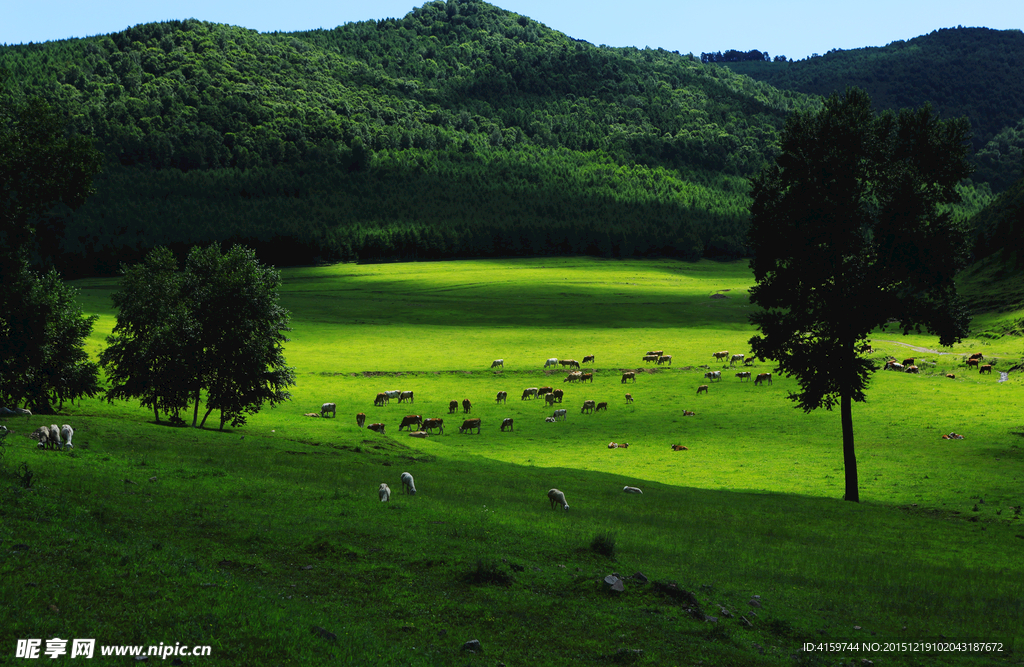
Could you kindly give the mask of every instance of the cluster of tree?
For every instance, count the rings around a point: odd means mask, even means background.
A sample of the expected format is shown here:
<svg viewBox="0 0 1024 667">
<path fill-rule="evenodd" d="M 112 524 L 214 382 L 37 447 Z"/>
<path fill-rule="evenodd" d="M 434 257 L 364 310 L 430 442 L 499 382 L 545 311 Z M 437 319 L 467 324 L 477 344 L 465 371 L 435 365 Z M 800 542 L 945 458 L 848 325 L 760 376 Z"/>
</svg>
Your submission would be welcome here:
<svg viewBox="0 0 1024 667">
<path fill-rule="evenodd" d="M 151 250 L 143 262 L 125 269 L 120 290 L 112 296 L 118 312 L 117 323 L 99 360 L 112 384 L 105 394 L 108 401 L 138 399 L 141 405 L 152 409 L 158 423 L 161 411 L 175 422 L 184 422 L 179 413 L 193 406 L 192 426 L 196 426 L 204 395 L 207 409 L 198 427 L 203 427 L 212 410 L 220 410 L 220 429 L 227 422 L 239 427 L 266 402 L 272 406 L 291 397 L 286 388 L 295 383 L 293 369 L 285 365 L 283 345 L 290 315 L 278 304 L 279 271 L 258 263 L 252 250 L 235 245 L 224 255 L 216 244 L 191 249 L 182 272 L 169 248 Z"/>
<path fill-rule="evenodd" d="M 19 93 L 43 95 L 68 112 L 72 131 L 96 137 L 111 166 L 97 181 L 98 196 L 63 222 L 70 226 L 59 263 L 80 273 L 116 269 L 116 257 L 138 258 L 160 243 L 177 248 L 224 239 L 243 240 L 261 249 L 290 247 L 323 259 L 532 253 L 557 251 L 623 255 L 659 253 L 685 257 L 724 253 L 741 254 L 746 214 L 743 180 L 770 159 L 787 113 L 819 104 L 809 96 L 785 92 L 669 51 L 595 47 L 478 0 L 427 3 L 402 19 L 354 23 L 331 30 L 268 34 L 191 20 L 138 26 L 112 35 L 42 44 L 0 47 L 0 66 L 12 71 L 11 84 Z M 410 236 L 428 239 L 424 247 L 390 240 Z"/>
<path fill-rule="evenodd" d="M 1017 272 L 1024 266 L 1024 202 L 1024 175 L 996 199 L 992 204 L 977 214 L 972 220 L 972 227 L 976 236 L 975 245 L 975 253 L 978 258 L 994 256 L 997 261 L 1005 265 L 1008 271 Z"/>
<path fill-rule="evenodd" d="M 702 63 L 729 63 L 755 61 L 756 62 L 771 62 L 772 60 L 768 53 L 757 50 L 752 50 L 745 52 L 731 49 L 724 52 L 719 51 L 717 52 L 701 53 L 700 59 Z M 785 56 L 776 56 L 775 61 L 782 62 L 786 61 Z"/>
<path fill-rule="evenodd" d="M 1007 154 L 1006 143 L 1010 143 L 1016 156 L 1024 146 L 1024 140 L 1019 131 L 1004 135 L 1007 128 L 1018 127 L 1024 117 L 1024 59 L 1015 54 L 1024 53 L 1024 33 L 1020 30 L 995 30 L 984 28 L 950 28 L 880 47 L 830 51 L 826 55 L 790 62 L 784 67 L 773 64 L 730 63 L 728 68 L 780 88 L 825 96 L 853 86 L 866 90 L 871 96 L 876 110 L 917 107 L 930 102 L 940 117 L 948 119 L 967 116 L 971 123 L 973 148 L 979 152 L 978 168 L 974 176 L 976 182 L 988 181 L 997 192 L 1016 180 L 1021 168 L 1020 162 L 990 158 Z M 1002 146 L 987 146 L 994 139 Z"/>
</svg>

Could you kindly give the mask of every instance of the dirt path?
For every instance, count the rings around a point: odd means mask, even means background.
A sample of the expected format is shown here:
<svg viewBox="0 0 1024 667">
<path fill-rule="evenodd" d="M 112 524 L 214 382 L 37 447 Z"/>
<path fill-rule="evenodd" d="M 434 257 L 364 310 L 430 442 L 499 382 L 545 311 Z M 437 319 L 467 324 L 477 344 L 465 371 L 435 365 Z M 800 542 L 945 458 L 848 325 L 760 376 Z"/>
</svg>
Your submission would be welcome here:
<svg viewBox="0 0 1024 667">
<path fill-rule="evenodd" d="M 914 351 L 924 353 L 930 353 L 942 355 L 947 355 L 960 354 L 955 352 L 942 352 L 928 348 L 916 346 L 898 341 L 881 339 L 871 339 L 874 341 L 891 343 L 903 346 L 909 348 Z"/>
</svg>

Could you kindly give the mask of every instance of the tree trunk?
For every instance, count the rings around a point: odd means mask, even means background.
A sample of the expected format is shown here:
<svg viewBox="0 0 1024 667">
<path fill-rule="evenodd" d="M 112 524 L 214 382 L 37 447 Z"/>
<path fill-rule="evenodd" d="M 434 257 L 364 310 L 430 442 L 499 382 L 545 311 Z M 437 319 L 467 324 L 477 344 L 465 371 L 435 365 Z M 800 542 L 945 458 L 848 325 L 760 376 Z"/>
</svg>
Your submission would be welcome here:
<svg viewBox="0 0 1024 667">
<path fill-rule="evenodd" d="M 192 427 L 196 427 L 198 419 L 198 415 L 200 398 L 200 394 L 201 386 L 197 385 L 195 393 L 195 404 L 194 411 Z"/>
<path fill-rule="evenodd" d="M 845 393 L 841 398 L 841 415 L 846 488 L 844 499 L 848 501 L 859 502 L 857 463 L 854 448 L 854 437 L 852 419 L 852 398 Z"/>
<path fill-rule="evenodd" d="M 205 426 L 205 422 L 208 417 L 212 412 L 214 408 L 210 407 L 206 412 L 200 425 L 200 428 L 203 428 Z"/>
<path fill-rule="evenodd" d="M 158 425 L 160 422 L 159 415 L 158 406 L 156 402 L 155 401 L 153 405 L 154 409 L 154 413 L 156 422 Z"/>
</svg>

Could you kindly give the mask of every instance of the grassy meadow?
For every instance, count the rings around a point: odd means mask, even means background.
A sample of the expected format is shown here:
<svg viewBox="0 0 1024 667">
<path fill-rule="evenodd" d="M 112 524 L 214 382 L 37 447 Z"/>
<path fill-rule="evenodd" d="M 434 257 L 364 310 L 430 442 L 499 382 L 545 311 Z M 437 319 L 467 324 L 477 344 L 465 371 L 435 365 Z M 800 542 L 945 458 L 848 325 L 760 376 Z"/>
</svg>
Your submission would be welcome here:
<svg viewBox="0 0 1024 667">
<path fill-rule="evenodd" d="M 844 473 L 838 412 L 801 413 L 785 396 L 797 386 L 788 378 L 757 387 L 711 356 L 714 351 L 747 352 L 750 273 L 745 263 L 549 259 L 322 266 L 284 270 L 283 304 L 293 312 L 287 358 L 298 374 L 291 401 L 224 432 L 159 425 L 138 405 L 85 400 L 53 418 L 9 419 L 0 472 L 0 665 L 13 659 L 17 639 L 96 638 L 98 645 L 210 645 L 210 657 L 169 657 L 185 665 L 584 665 L 840 665 L 868 658 L 877 665 L 1024 664 L 1024 421 L 1020 338 L 989 333 L 942 350 L 933 336 L 876 332 L 873 357 L 915 357 L 921 375 L 876 372 L 865 403 L 853 406 L 862 503 L 843 503 Z M 112 278 L 77 281 L 85 311 L 100 315 L 90 346 L 97 355 L 114 323 Z M 75 426 L 75 451 L 39 451 L 24 435 L 51 421 Z M 542 368 L 547 357 L 583 359 L 595 355 L 593 384 L 564 383 L 565 371 Z M 445 434 L 413 439 L 397 428 L 406 413 L 445 418 Z M 925 652 L 887 642 L 999 642 L 1003 651 Z M 567 420 L 547 424 L 553 409 L 540 400 L 520 400 L 523 388 L 564 388 Z M 470 399 L 482 433 L 459 434 L 463 413 L 448 415 L 448 401 Z M 415 403 L 374 407 L 374 396 L 385 390 L 413 390 Z M 962 358 L 977 351 L 996 364 L 992 377 L 967 370 Z M 45 659 L 56 664 L 123 664 L 131 659 L 101 657 Z M 857 642 L 858 649 L 803 651 L 804 642 Z M 385 437 L 355 426 L 357 411 L 388 427 Z M 570 510 L 551 510 L 545 492 L 554 486 L 564 491 Z M 643 353 L 658 349 L 672 355 L 672 366 L 644 364 Z M 337 419 L 304 417 L 327 401 L 337 403 Z M 601 580 L 615 572 L 625 579 L 622 593 L 609 592 Z M 608 412 L 580 414 L 584 399 L 608 402 Z M 399 474 L 414 474 L 419 494 L 403 495 Z M 982 332 L 1022 313 L 978 318 Z M 376 499 L 381 481 L 393 489 L 390 503 Z M 638 370 L 635 384 L 620 382 L 623 370 Z M 723 371 L 720 383 L 703 379 L 708 369 Z M 504 417 L 515 418 L 514 432 L 498 430 Z M 768 372 L 771 365 L 757 362 L 745 371 Z M 624 494 L 623 485 L 642 487 L 643 495 Z M 483 651 L 462 650 L 474 638 Z"/>
</svg>

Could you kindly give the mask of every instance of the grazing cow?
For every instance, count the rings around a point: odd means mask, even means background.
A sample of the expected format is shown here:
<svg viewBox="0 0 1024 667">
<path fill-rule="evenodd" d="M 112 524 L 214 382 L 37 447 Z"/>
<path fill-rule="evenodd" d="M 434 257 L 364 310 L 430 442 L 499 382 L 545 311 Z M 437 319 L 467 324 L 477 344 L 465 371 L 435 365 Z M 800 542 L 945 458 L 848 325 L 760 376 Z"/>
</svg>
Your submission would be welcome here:
<svg viewBox="0 0 1024 667">
<path fill-rule="evenodd" d="M 571 371 L 562 382 L 572 382 L 579 381 L 583 374 L 579 371 Z"/>
<path fill-rule="evenodd" d="M 580 381 L 583 382 L 593 382 L 593 373 L 583 373 L 580 377 Z"/>
<path fill-rule="evenodd" d="M 386 428 L 384 423 L 373 423 L 369 424 L 367 428 L 376 432 L 380 433 L 381 435 L 385 435 L 385 428 Z"/>
<path fill-rule="evenodd" d="M 713 357 L 717 360 L 723 360 L 729 357 L 729 351 L 721 351 L 719 352 L 713 353 Z"/>
<path fill-rule="evenodd" d="M 500 430 L 503 432 L 507 430 L 512 431 L 514 430 L 514 422 L 513 418 L 504 418 L 501 425 Z"/>
<path fill-rule="evenodd" d="M 642 360 L 646 363 L 657 362 L 659 357 L 659 355 L 645 355 Z"/>
<path fill-rule="evenodd" d="M 392 390 L 384 392 L 388 400 L 395 399 L 399 399 L 402 392 L 399 390 Z"/>
<path fill-rule="evenodd" d="M 558 365 L 558 361 L 560 361 L 556 358 L 550 358 L 545 362 L 544 367 L 545 369 L 549 367 L 553 367 Z"/>
<path fill-rule="evenodd" d="M 408 427 L 411 432 L 411 426 L 414 424 L 421 428 L 423 420 L 421 415 L 406 415 L 403 419 L 400 425 L 399 430 L 400 431 L 404 428 Z"/>
<path fill-rule="evenodd" d="M 595 408 L 595 401 L 591 400 L 585 400 L 581 409 L 581 414 L 588 411 L 593 413 Z"/>
<path fill-rule="evenodd" d="M 563 399 L 564 393 L 563 389 L 557 389 L 548 395 L 553 397 L 557 402 L 561 403 Z"/>
<path fill-rule="evenodd" d="M 770 386 L 772 383 L 772 373 L 761 373 L 756 376 L 754 383 L 756 385 L 760 385 L 766 381 Z"/>
<path fill-rule="evenodd" d="M 702 393 L 708 393 L 709 389 L 709 385 L 700 385 L 697 389 L 697 395 L 699 395 Z"/>
<path fill-rule="evenodd" d="M 944 376 L 950 379 L 955 379 L 955 374 L 947 374 Z"/>
<path fill-rule="evenodd" d="M 507 403 L 507 391 L 499 391 L 496 396 L 496 403 Z"/>
<path fill-rule="evenodd" d="M 974 359 L 983 359 L 984 357 L 983 353 L 979 352 L 977 353 L 972 353 L 969 357 L 969 358 Z"/>
<path fill-rule="evenodd" d="M 545 396 L 546 404 L 549 406 L 553 405 L 556 401 L 555 397 L 553 392 Z"/>
<path fill-rule="evenodd" d="M 556 421 L 557 421 L 555 417 L 546 417 L 544 422 L 548 422 L 552 423 Z"/>
<path fill-rule="evenodd" d="M 892 370 L 899 372 L 904 372 L 904 366 L 894 361 L 890 361 L 886 363 L 885 369 Z"/>
<path fill-rule="evenodd" d="M 608 403 L 606 402 L 600 402 L 596 404 L 595 412 L 603 410 L 607 411 L 608 407 Z"/>
<path fill-rule="evenodd" d="M 625 396 L 626 403 L 629 404 L 633 403 L 633 398 L 631 394 L 627 393 Z"/>
<path fill-rule="evenodd" d="M 915 365 L 909 365 L 905 370 L 906 374 L 907 373 L 919 374 L 919 367 Z"/>
<path fill-rule="evenodd" d="M 672 444 L 672 450 L 675 451 L 688 451 L 688 448 L 682 445 L 678 444 L 674 444 L 673 446 Z"/>
<path fill-rule="evenodd" d="M 471 402 L 469 399 L 465 399 L 462 401 L 462 405 L 464 413 L 470 413 L 471 411 Z"/>
<path fill-rule="evenodd" d="M 529 397 L 530 398 L 536 397 L 538 392 L 538 388 L 528 388 L 524 389 L 521 400 L 525 400 Z"/>
<path fill-rule="evenodd" d="M 977 358 L 971 358 L 966 361 L 966 365 L 969 367 L 973 366 L 977 368 L 980 364 L 980 360 Z"/>
<path fill-rule="evenodd" d="M 498 359 L 493 361 L 490 368 L 502 367 L 503 369 L 503 359 Z"/>
<path fill-rule="evenodd" d="M 449 414 L 453 414 L 457 412 L 458 408 L 458 401 L 454 400 L 451 400 L 449 404 Z"/>
<path fill-rule="evenodd" d="M 902 361 L 903 366 L 910 366 L 914 365 L 915 361 L 915 358 L 907 358 Z"/>
<path fill-rule="evenodd" d="M 595 363 L 595 355 L 586 355 L 581 363 Z"/>
<path fill-rule="evenodd" d="M 402 391 L 399 396 L 398 402 L 401 403 L 407 400 L 411 403 L 415 402 L 414 401 L 414 391 Z"/>
<path fill-rule="evenodd" d="M 564 367 L 580 369 L 580 366 L 579 362 L 573 359 L 565 359 L 558 362 Z"/>
<path fill-rule="evenodd" d="M 551 504 L 551 508 L 554 509 L 556 504 L 561 505 L 564 510 L 568 510 L 569 506 L 566 501 L 564 493 L 557 489 L 552 488 L 547 495 Z"/>
<path fill-rule="evenodd" d="M 439 430 L 439 434 L 443 434 L 443 418 L 435 418 L 431 419 L 425 419 L 421 427 L 424 431 L 428 432 L 435 429 Z"/>
<path fill-rule="evenodd" d="M 537 395 L 539 397 L 549 393 L 553 393 L 553 389 L 551 386 L 549 386 L 538 388 Z"/>
<path fill-rule="evenodd" d="M 752 366 L 756 358 L 752 357 L 751 358 L 745 359 L 743 363 L 744 363 L 744 366 Z"/>
<path fill-rule="evenodd" d="M 672 355 L 660 355 L 657 361 L 658 365 L 661 365 L 665 363 L 671 364 L 672 359 Z"/>
<path fill-rule="evenodd" d="M 733 354 L 735 355 L 731 355 L 730 362 L 730 366 L 731 366 L 737 361 L 743 361 L 745 355 L 741 354 Z"/>
<path fill-rule="evenodd" d="M 560 420 L 564 421 L 567 417 L 567 409 L 559 409 L 555 410 L 552 416 L 555 421 Z"/>
<path fill-rule="evenodd" d="M 648 356 L 660 356 L 664 354 L 664 350 L 651 350 L 653 351 L 649 351 L 645 354 Z"/>
<path fill-rule="evenodd" d="M 336 403 L 323 403 L 321 409 L 320 416 L 325 416 L 328 412 L 332 414 L 332 416 L 336 417 Z"/>
<path fill-rule="evenodd" d="M 711 381 L 717 380 L 721 381 L 721 371 L 710 371 L 704 374 L 704 379 L 708 379 Z"/>
<path fill-rule="evenodd" d="M 388 399 L 385 393 L 377 393 L 374 403 L 375 406 L 383 406 L 388 403 Z"/>
<path fill-rule="evenodd" d="M 751 372 L 747 371 L 748 372 L 740 372 L 736 373 L 736 377 L 740 378 L 742 380 L 747 379 L 745 380 L 749 380 L 751 377 Z"/>
<path fill-rule="evenodd" d="M 480 433 L 481 423 L 481 418 L 474 418 L 465 420 L 459 430 L 460 433 L 471 431 L 475 428 L 478 434 Z"/>
<path fill-rule="evenodd" d="M 991 374 L 992 370 L 992 366 L 991 364 L 987 364 L 985 365 L 981 365 L 979 368 L 979 374 L 986 373 L 987 373 Z"/>
<path fill-rule="evenodd" d="M 624 372 L 622 375 L 621 383 L 625 383 L 629 380 L 631 380 L 635 383 L 636 379 L 635 372 L 632 371 L 628 372 Z"/>
<path fill-rule="evenodd" d="M 357 413 L 356 417 L 357 427 L 363 427 L 365 423 L 366 417 L 365 413 Z"/>
</svg>

